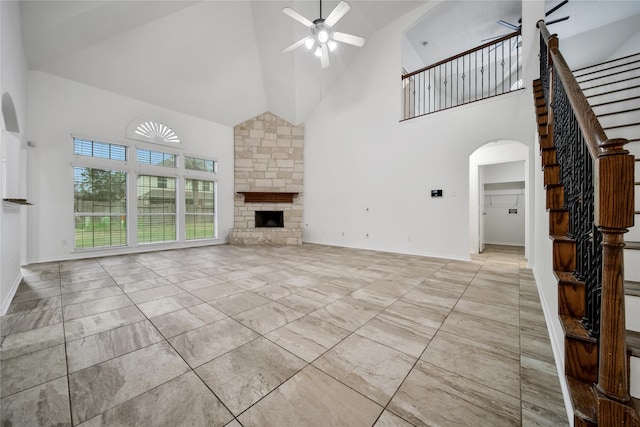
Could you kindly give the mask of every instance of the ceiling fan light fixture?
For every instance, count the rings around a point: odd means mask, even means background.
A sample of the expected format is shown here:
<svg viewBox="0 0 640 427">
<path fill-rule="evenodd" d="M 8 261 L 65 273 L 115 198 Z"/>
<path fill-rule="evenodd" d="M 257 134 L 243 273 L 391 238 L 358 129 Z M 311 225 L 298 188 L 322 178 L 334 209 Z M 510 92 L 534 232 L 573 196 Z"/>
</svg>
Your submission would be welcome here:
<svg viewBox="0 0 640 427">
<path fill-rule="evenodd" d="M 315 43 L 315 40 L 312 38 L 310 37 L 305 40 L 305 45 L 308 50 L 310 50 L 314 47 Z"/>
<path fill-rule="evenodd" d="M 318 32 L 317 37 L 319 42 L 322 43 L 326 43 L 329 39 L 329 34 L 326 30 L 322 29 L 319 31 Z"/>
<path fill-rule="evenodd" d="M 322 17 L 322 0 L 320 0 L 320 17 L 312 22 L 301 15 L 289 7 L 282 8 L 282 12 L 302 24 L 309 29 L 310 35 L 302 39 L 283 49 L 283 53 L 287 53 L 292 51 L 303 45 L 309 50 L 313 50 L 315 56 L 321 58 L 322 69 L 330 66 L 330 61 L 329 52 L 333 52 L 337 47 L 338 43 L 343 43 L 359 47 L 364 46 L 365 39 L 359 36 L 333 31 L 333 26 L 350 10 L 350 6 L 346 1 L 341 0 L 325 20 Z"/>
</svg>

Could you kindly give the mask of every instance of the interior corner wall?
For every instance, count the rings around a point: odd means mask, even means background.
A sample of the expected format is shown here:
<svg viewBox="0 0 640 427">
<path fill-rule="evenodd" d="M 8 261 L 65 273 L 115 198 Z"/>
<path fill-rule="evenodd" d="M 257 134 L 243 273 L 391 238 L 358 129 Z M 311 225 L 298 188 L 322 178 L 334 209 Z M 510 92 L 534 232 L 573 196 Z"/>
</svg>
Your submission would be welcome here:
<svg viewBox="0 0 640 427">
<path fill-rule="evenodd" d="M 10 95 L 14 106 L 20 132 L 7 132 L 3 123 L 0 132 L 1 165 L 0 170 L 0 187 L 3 198 L 11 197 L 18 198 L 26 197 L 25 182 L 26 178 L 25 163 L 26 152 L 23 148 L 26 142 L 24 129 L 27 121 L 27 66 L 22 41 L 20 20 L 19 1 L 1 1 L 0 6 L 0 65 L 0 96 L 6 93 Z M 22 248 L 24 247 L 25 211 L 28 207 L 7 206 L 3 204 L 0 209 L 0 315 L 4 314 L 22 278 L 20 268 L 22 260 Z"/>
<path fill-rule="evenodd" d="M 38 262 L 183 247 L 201 244 L 226 243 L 229 230 L 233 227 L 233 128 L 163 108 L 38 71 L 30 71 L 28 75 L 29 93 L 29 121 L 28 140 L 35 142 L 35 147 L 29 149 L 29 194 L 35 205 L 29 209 L 28 262 Z M 73 208 L 74 204 L 72 163 L 78 162 L 73 154 L 72 134 L 107 142 L 131 144 L 136 142 L 124 138 L 129 121 L 141 116 L 156 118 L 169 125 L 177 131 L 182 141 L 182 148 L 185 154 L 204 156 L 218 161 L 217 181 L 218 227 L 218 239 L 214 241 L 160 244 L 95 251 L 73 252 L 74 229 Z"/>
<path fill-rule="evenodd" d="M 404 32 L 419 15 L 420 11 L 400 19 L 375 33 L 307 121 L 305 141 L 305 201 L 303 241 L 333 245 L 469 260 L 469 193 L 468 156 L 478 147 L 487 142 L 500 139 L 525 141 L 534 122 L 530 89 L 516 92 L 418 118 L 401 122 L 401 40 Z M 443 197 L 431 198 L 430 190 L 443 189 Z M 529 127 L 520 126 L 526 121 L 533 124 Z"/>
</svg>

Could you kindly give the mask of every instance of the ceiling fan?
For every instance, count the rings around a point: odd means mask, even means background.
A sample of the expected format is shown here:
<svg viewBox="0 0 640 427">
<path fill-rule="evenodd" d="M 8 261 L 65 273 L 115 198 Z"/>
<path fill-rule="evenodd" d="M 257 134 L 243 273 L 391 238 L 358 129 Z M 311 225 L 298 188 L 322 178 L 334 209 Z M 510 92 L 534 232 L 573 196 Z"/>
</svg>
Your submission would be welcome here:
<svg viewBox="0 0 640 427">
<path fill-rule="evenodd" d="M 518 25 L 513 24 L 501 19 L 497 21 L 498 24 L 503 26 L 507 28 L 512 31 L 517 31 L 521 30 L 522 24 L 522 18 L 518 18 Z M 564 0 L 545 13 L 545 17 L 549 16 L 567 4 L 570 0 Z M 548 21 L 544 21 L 547 26 L 564 21 L 568 20 L 571 16 L 566 16 L 561 18 L 555 19 Z M 509 34 L 504 34 L 492 37 L 482 40 L 483 42 L 503 37 Z"/>
<path fill-rule="evenodd" d="M 333 31 L 333 27 L 350 9 L 350 5 L 345 1 L 341 1 L 325 19 L 322 18 L 322 1 L 320 0 L 320 18 L 316 19 L 312 22 L 289 7 L 282 8 L 283 13 L 287 15 L 309 28 L 311 34 L 294 43 L 287 48 L 283 49 L 283 53 L 288 53 L 303 45 L 304 45 L 310 50 L 315 48 L 314 52 L 315 56 L 320 57 L 322 68 L 326 68 L 330 66 L 329 52 L 335 50 L 338 42 L 344 43 L 359 47 L 364 46 L 365 39 L 361 37 L 336 31 Z"/>
</svg>

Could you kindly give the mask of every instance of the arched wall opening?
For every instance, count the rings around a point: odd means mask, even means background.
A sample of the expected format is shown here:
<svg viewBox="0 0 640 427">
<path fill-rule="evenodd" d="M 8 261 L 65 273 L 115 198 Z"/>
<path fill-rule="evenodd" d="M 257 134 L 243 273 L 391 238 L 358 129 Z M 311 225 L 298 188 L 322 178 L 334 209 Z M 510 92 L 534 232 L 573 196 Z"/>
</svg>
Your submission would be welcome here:
<svg viewBox="0 0 640 427">
<path fill-rule="evenodd" d="M 529 147 L 525 144 L 518 141 L 506 140 L 497 140 L 486 143 L 474 151 L 469 157 L 469 253 L 481 253 L 486 238 L 487 226 L 495 233 L 489 243 L 494 243 L 510 245 L 524 245 L 526 258 L 530 252 L 530 214 L 532 206 L 529 205 Z M 490 214 L 491 224 L 487 224 L 486 217 Z M 491 201 L 491 206 L 484 206 L 487 200 Z"/>
</svg>

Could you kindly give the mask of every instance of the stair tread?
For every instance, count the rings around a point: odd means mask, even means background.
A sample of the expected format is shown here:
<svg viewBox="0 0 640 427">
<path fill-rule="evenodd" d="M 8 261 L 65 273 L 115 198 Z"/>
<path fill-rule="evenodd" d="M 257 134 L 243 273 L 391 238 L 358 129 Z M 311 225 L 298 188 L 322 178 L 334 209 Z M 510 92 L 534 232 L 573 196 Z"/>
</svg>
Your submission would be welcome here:
<svg viewBox="0 0 640 427">
<path fill-rule="evenodd" d="M 550 237 L 553 241 L 568 242 L 575 242 L 575 239 L 567 237 L 567 236 L 554 235 L 550 235 Z"/>
<path fill-rule="evenodd" d="M 636 331 L 626 330 L 626 340 L 627 352 L 632 356 L 636 357 L 640 357 L 640 332 Z"/>
<path fill-rule="evenodd" d="M 563 283 L 570 284 L 574 283 L 579 284 L 584 284 L 584 281 L 579 280 L 572 274 L 574 273 L 563 271 L 554 271 L 554 274 L 559 283 L 561 282 Z"/>
<path fill-rule="evenodd" d="M 589 74 L 588 70 L 592 70 L 599 67 L 603 66 L 607 64 L 611 64 L 615 62 L 628 60 L 632 63 L 635 62 L 632 58 L 640 56 L 640 53 L 633 53 L 635 54 L 628 55 L 598 63 L 583 67 L 573 70 L 574 75 L 577 77 Z M 611 67 L 602 68 L 599 70 L 607 70 L 605 69 L 616 67 L 615 65 Z M 538 78 L 537 81 L 541 81 Z M 624 63 L 623 65 L 628 63 Z"/>
<path fill-rule="evenodd" d="M 597 423 L 597 398 L 592 385 L 568 376 L 566 378 L 569 389 L 575 415 L 582 419 L 587 420 L 593 423 Z"/>
<path fill-rule="evenodd" d="M 560 315 L 561 322 L 565 332 L 565 336 L 569 336 L 584 341 L 592 342 L 593 343 L 597 343 L 597 339 L 590 336 L 584 326 L 579 319 L 564 315 Z"/>
<path fill-rule="evenodd" d="M 625 242 L 625 249 L 640 250 L 640 242 L 626 241 Z"/>
<path fill-rule="evenodd" d="M 625 280 L 624 284 L 625 288 L 625 294 L 628 295 L 635 296 L 639 296 L 640 298 L 640 282 L 628 280 Z"/>
</svg>

